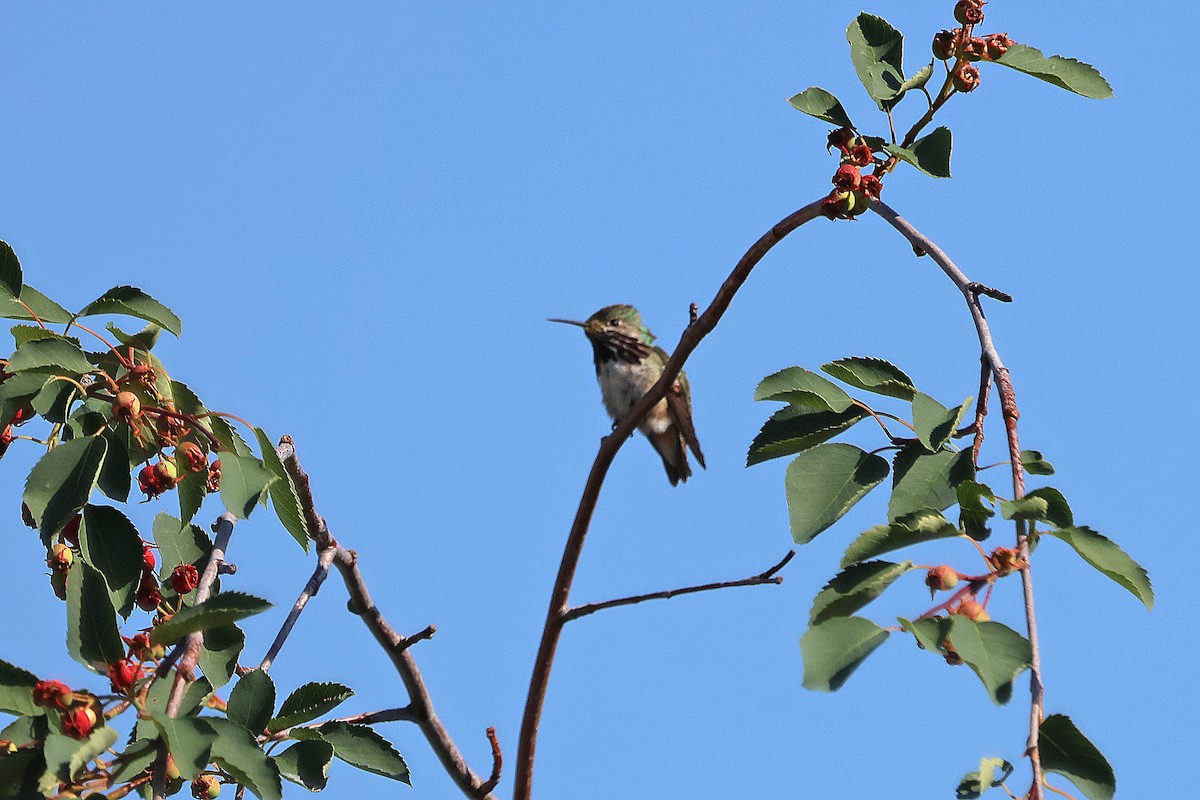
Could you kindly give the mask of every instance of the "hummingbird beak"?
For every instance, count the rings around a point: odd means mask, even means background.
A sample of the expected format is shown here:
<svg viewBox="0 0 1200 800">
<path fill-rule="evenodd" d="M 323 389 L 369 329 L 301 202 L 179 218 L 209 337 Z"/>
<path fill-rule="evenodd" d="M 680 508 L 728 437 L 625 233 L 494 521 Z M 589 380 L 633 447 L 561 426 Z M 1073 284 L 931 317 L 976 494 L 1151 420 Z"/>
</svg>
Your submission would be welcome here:
<svg viewBox="0 0 1200 800">
<path fill-rule="evenodd" d="M 579 321 L 559 318 L 548 318 L 547 321 L 576 326 L 583 328 L 587 327 L 585 323 Z"/>
</svg>

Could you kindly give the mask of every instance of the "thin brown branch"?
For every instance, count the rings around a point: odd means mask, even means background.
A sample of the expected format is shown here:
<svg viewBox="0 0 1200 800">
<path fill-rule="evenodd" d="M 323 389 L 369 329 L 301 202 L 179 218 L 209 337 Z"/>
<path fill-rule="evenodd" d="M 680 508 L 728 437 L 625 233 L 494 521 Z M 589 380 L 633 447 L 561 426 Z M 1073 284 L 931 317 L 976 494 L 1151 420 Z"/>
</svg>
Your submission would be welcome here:
<svg viewBox="0 0 1200 800">
<path fill-rule="evenodd" d="M 496 800 L 490 792 L 479 793 L 485 782 L 469 766 L 437 715 L 425 681 L 405 643 L 407 639 L 396 632 L 375 605 L 357 563 L 357 553 L 341 546 L 330 532 L 324 519 L 317 513 L 309 477 L 298 460 L 292 438 L 285 436 L 281 440 L 277 453 L 297 489 L 301 510 L 309 526 L 310 533 L 321 548 L 333 548 L 333 564 L 338 570 L 350 596 L 348 607 L 361 619 L 388 657 L 408 692 L 414 721 L 419 727 L 444 768 L 461 792 L 469 797 L 485 800 Z"/>
<path fill-rule="evenodd" d="M 978 463 L 979 455 L 985 435 L 985 419 L 988 412 L 988 405 L 992 379 L 991 365 L 985 354 L 981 356 L 981 370 L 980 387 L 978 396 L 974 426 L 974 436 L 972 446 L 972 463 L 978 470 Z"/>
<path fill-rule="evenodd" d="M 331 546 L 319 549 L 317 565 L 294 605 L 259 667 L 262 671 L 267 671 L 278 655 L 310 598 L 316 595 L 327 577 L 337 550 Z"/>
<path fill-rule="evenodd" d="M 553 663 L 569 604 L 570 591 L 594 510 L 608 470 L 621 447 L 631 436 L 641 420 L 674 383 L 687 359 L 699 344 L 715 327 L 755 266 L 778 242 L 801 225 L 820 216 L 822 198 L 792 213 L 769 230 L 746 252 L 720 287 L 708 308 L 684 332 L 658 381 L 602 441 L 585 484 L 570 531 L 552 592 L 542 636 L 534 665 L 519 735 L 513 800 L 527 800 L 531 797 L 537 735 Z"/>
<path fill-rule="evenodd" d="M 563 614 L 564 623 L 605 609 L 635 604 L 650 600 L 661 599 L 669 599 L 677 596 L 720 589 L 782 583 L 783 579 L 778 573 L 795 555 L 795 550 L 790 550 L 782 560 L 767 570 L 757 575 L 737 580 L 704 584 L 626 597 L 572 607 Z"/>
<path fill-rule="evenodd" d="M 501 779 L 503 762 L 502 754 L 494 727 L 488 727 L 485 732 L 491 746 L 492 759 L 493 763 L 492 769 L 488 779 L 480 788 L 480 793 L 485 794 L 490 792 L 495 789 Z"/>
<path fill-rule="evenodd" d="M 983 356 L 990 368 L 1000 396 L 1007 437 L 1013 484 L 1013 499 L 1019 499 L 1025 495 L 1024 471 L 1020 455 L 1021 451 L 1017 423 L 1020 416 L 1010 375 L 998 352 L 979 301 L 980 291 L 940 248 L 884 203 L 873 200 L 871 208 L 906 237 L 912 245 L 926 252 L 963 293 L 978 335 Z M 1028 800 L 1042 800 L 1043 774 L 1038 747 L 1038 734 L 1044 715 L 1044 694 L 1027 528 L 1024 521 L 1018 520 L 1016 524 L 1017 543 L 1020 557 L 1024 564 L 1021 571 L 1027 628 L 1031 648 L 1030 679 L 1031 700 L 1026 754 L 1030 759 L 1034 779 Z"/>
<path fill-rule="evenodd" d="M 431 624 L 417 633 L 407 637 L 402 637 L 396 646 L 401 649 L 406 649 L 420 641 L 430 639 L 435 634 L 437 630 L 436 626 Z"/>
</svg>

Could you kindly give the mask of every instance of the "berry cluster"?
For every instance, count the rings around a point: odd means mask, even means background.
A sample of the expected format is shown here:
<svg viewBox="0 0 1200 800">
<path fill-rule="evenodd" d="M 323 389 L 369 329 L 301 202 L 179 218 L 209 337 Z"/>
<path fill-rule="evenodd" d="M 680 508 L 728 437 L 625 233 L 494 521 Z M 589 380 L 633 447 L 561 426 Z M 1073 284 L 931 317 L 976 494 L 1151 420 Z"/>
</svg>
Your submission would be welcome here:
<svg viewBox="0 0 1200 800">
<path fill-rule="evenodd" d="M 930 590 L 931 598 L 939 591 L 948 591 L 956 588 L 962 580 L 968 584 L 955 592 L 949 599 L 923 614 L 918 619 L 929 618 L 942 611 L 967 618 L 974 622 L 985 622 L 991 620 L 986 607 L 991 588 L 997 580 L 1022 569 L 1025 563 L 1016 548 L 996 547 L 991 554 L 985 556 L 989 572 L 976 576 L 966 575 L 945 564 L 932 567 L 927 572 L 925 583 Z M 963 663 L 948 640 L 939 644 L 948 663 L 955 665 Z M 982 603 L 978 599 L 978 594 L 986 588 L 987 592 Z"/>
<path fill-rule="evenodd" d="M 64 734 L 75 739 L 86 739 L 103 716 L 103 710 L 98 698 L 85 691 L 75 692 L 63 682 L 55 680 L 47 680 L 36 683 L 32 691 L 34 704 L 57 714 Z"/>
<path fill-rule="evenodd" d="M 822 213 L 831 219 L 851 219 L 865 211 L 871 199 L 878 199 L 883 187 L 880 176 L 883 162 L 875 157 L 875 152 L 863 137 L 856 136 L 855 132 L 848 128 L 842 128 L 829 132 L 827 150 L 837 149 L 840 154 L 839 166 L 832 177 L 834 188 L 822 204 Z M 873 173 L 864 175 L 860 170 L 872 166 L 876 168 Z"/>
<path fill-rule="evenodd" d="M 974 35 L 974 26 L 982 22 L 984 18 L 983 8 L 984 0 L 961 0 L 956 4 L 954 12 L 955 18 L 962 26 L 951 30 L 942 30 L 934 36 L 932 44 L 933 55 L 940 60 L 948 62 L 953 60 L 955 64 L 951 68 L 951 81 L 957 91 L 967 93 L 978 87 L 980 80 L 979 72 L 972 62 L 1000 59 L 1006 53 L 1013 43 L 1005 33 L 991 34 L 981 37 Z"/>
</svg>

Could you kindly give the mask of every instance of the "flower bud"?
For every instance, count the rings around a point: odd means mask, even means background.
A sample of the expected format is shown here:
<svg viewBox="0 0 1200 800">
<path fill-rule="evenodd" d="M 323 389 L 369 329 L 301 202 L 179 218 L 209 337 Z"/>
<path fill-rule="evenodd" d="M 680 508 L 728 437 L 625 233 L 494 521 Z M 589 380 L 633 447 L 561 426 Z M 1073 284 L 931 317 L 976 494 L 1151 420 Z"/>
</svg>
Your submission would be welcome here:
<svg viewBox="0 0 1200 800">
<path fill-rule="evenodd" d="M 32 690 L 34 705 L 41 707 L 65 709 L 69 706 L 73 695 L 72 691 L 65 683 L 55 680 L 37 681 Z"/>
<path fill-rule="evenodd" d="M 954 15 L 956 20 L 965 25 L 972 25 L 977 24 L 983 21 L 984 15 L 982 7 L 985 3 L 983 0 L 959 0 L 954 9 Z"/>
<path fill-rule="evenodd" d="M 932 43 L 932 51 L 935 58 L 943 61 L 952 59 L 955 55 L 955 45 L 961 29 L 956 29 L 952 30 L 943 30 L 938 32 L 934 37 Z"/>
<path fill-rule="evenodd" d="M 978 87 L 980 79 L 978 69 L 970 64 L 964 63 L 959 65 L 952 75 L 952 81 L 955 88 L 959 91 L 965 93 L 971 92 Z"/>
<path fill-rule="evenodd" d="M 62 717 L 63 732 L 72 738 L 81 740 L 87 738 L 95 726 L 98 718 L 96 712 L 90 707 L 85 705 L 72 708 L 64 713 Z"/>
<path fill-rule="evenodd" d="M 186 594 L 192 591 L 198 586 L 199 580 L 199 571 L 193 564 L 181 564 L 172 570 L 171 579 L 171 584 L 175 591 L 180 594 Z"/>
</svg>

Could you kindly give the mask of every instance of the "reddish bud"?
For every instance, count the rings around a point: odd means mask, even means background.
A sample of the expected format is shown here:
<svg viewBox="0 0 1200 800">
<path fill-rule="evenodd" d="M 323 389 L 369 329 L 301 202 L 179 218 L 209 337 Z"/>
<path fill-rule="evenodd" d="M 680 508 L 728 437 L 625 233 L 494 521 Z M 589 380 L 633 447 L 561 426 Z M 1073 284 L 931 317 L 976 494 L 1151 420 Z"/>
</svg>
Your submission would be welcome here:
<svg viewBox="0 0 1200 800">
<path fill-rule="evenodd" d="M 34 705 L 41 707 L 65 709 L 69 706 L 73 695 L 72 691 L 65 683 L 56 680 L 38 681 L 32 689 Z"/>
<path fill-rule="evenodd" d="M 137 477 L 139 489 L 149 498 L 157 497 L 165 491 L 157 475 L 155 465 L 146 465 L 138 472 Z"/>
<path fill-rule="evenodd" d="M 883 186 L 881 180 L 877 175 L 872 174 L 870 175 L 863 175 L 861 181 L 861 191 L 867 196 L 873 199 L 879 199 Z"/>
<path fill-rule="evenodd" d="M 932 592 L 948 590 L 954 588 L 957 584 L 959 580 L 957 572 L 948 565 L 940 565 L 929 570 L 926 577 L 925 582 Z"/>
<path fill-rule="evenodd" d="M 964 63 L 959 65 L 952 75 L 952 81 L 955 88 L 959 91 L 965 93 L 971 92 L 978 87 L 980 79 L 978 69 L 970 64 Z"/>
<path fill-rule="evenodd" d="M 827 151 L 833 148 L 836 148 L 843 153 L 847 152 L 850 145 L 854 138 L 854 132 L 848 128 L 840 128 L 829 133 L 827 141 Z"/>
<path fill-rule="evenodd" d="M 186 441 L 179 444 L 175 450 L 175 462 L 193 472 L 206 471 L 208 466 L 207 457 L 201 448 L 193 442 Z"/>
<path fill-rule="evenodd" d="M 181 564 L 172 571 L 171 578 L 171 584 L 175 591 L 180 594 L 186 594 L 197 588 L 199 581 L 199 571 L 194 565 L 188 564 Z"/>
<path fill-rule="evenodd" d="M 78 514 L 68 521 L 59 535 L 61 540 L 73 547 L 79 547 L 79 532 L 82 516 Z"/>
<path fill-rule="evenodd" d="M 999 576 L 1005 576 L 1023 568 L 1025 562 L 1020 558 L 1019 550 L 1012 548 L 997 547 L 989 557 L 989 561 Z"/>
<path fill-rule="evenodd" d="M 990 620 L 990 616 L 983 606 L 973 599 L 967 597 L 958 607 L 954 613 L 965 617 L 975 622 L 982 622 Z"/>
<path fill-rule="evenodd" d="M 156 558 L 153 547 L 151 545 L 143 543 L 143 559 L 144 569 L 152 571 L 156 566 Z"/>
<path fill-rule="evenodd" d="M 865 143 L 859 143 L 851 148 L 848 154 L 848 159 L 850 164 L 860 167 L 865 167 L 873 164 L 874 156 L 871 147 Z"/>
<path fill-rule="evenodd" d="M 987 46 L 984 40 L 978 37 L 970 37 L 963 41 L 958 53 L 961 58 L 966 61 L 977 61 L 983 59 L 987 53 Z"/>
<path fill-rule="evenodd" d="M 190 787 L 192 796 L 198 800 L 213 800 L 218 797 L 221 791 L 221 787 L 217 776 L 209 774 L 199 776 L 193 780 Z"/>
<path fill-rule="evenodd" d="M 954 16 L 957 21 L 965 25 L 972 25 L 977 24 L 983 21 L 984 17 L 982 6 L 986 4 L 983 0 L 959 0 L 954 9 Z"/>
<path fill-rule="evenodd" d="M 838 191 L 844 192 L 853 191 L 859 189 L 861 184 L 861 174 L 858 168 L 851 164 L 843 164 L 835 171 L 832 182 Z"/>
<path fill-rule="evenodd" d="M 999 59 L 1006 53 L 1013 43 L 1005 34 L 993 34 L 984 38 L 988 58 L 995 60 Z"/>
<path fill-rule="evenodd" d="M 121 659 L 108 666 L 107 674 L 114 692 L 121 694 L 128 694 L 141 675 L 141 667 L 130 659 Z"/>
<path fill-rule="evenodd" d="M 81 740 L 87 738 L 97 723 L 97 716 L 94 710 L 88 706 L 79 706 L 65 712 L 62 717 L 62 724 L 64 733 L 73 738 Z"/>
<path fill-rule="evenodd" d="M 31 405 L 25 405 L 17 410 L 11 420 L 11 425 L 18 425 L 30 419 L 34 416 L 34 411 Z"/>
<path fill-rule="evenodd" d="M 206 492 L 213 493 L 220 491 L 221 469 L 221 461 L 218 459 L 213 461 L 208 470 L 208 477 L 206 483 Z"/>
<path fill-rule="evenodd" d="M 951 30 L 943 30 L 934 35 L 932 46 L 932 52 L 936 59 L 943 60 L 948 60 L 954 57 L 955 53 L 955 45 L 961 29 L 957 29 Z"/>
<path fill-rule="evenodd" d="M 155 611 L 162 600 L 161 592 L 152 572 L 144 572 L 135 599 L 136 604 L 144 611 Z"/>
</svg>

